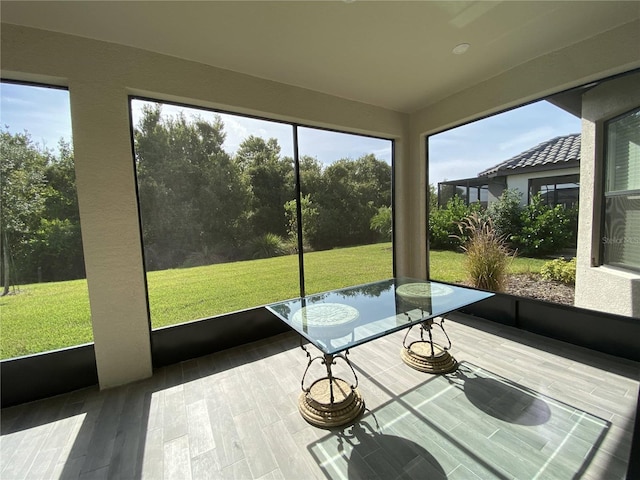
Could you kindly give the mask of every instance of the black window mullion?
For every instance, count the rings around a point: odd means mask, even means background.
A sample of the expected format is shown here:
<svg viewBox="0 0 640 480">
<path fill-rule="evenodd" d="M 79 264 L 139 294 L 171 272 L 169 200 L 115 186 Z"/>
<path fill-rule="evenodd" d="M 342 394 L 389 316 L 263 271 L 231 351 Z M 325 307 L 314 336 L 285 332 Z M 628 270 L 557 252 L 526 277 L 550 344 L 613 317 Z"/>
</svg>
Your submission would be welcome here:
<svg viewBox="0 0 640 480">
<path fill-rule="evenodd" d="M 299 266 L 299 276 L 300 296 L 305 297 L 304 255 L 303 222 L 302 216 L 301 191 L 300 166 L 299 159 L 298 130 L 298 126 L 293 124 L 293 138 L 294 160 L 295 186 L 296 197 L 297 235 L 298 260 Z"/>
</svg>

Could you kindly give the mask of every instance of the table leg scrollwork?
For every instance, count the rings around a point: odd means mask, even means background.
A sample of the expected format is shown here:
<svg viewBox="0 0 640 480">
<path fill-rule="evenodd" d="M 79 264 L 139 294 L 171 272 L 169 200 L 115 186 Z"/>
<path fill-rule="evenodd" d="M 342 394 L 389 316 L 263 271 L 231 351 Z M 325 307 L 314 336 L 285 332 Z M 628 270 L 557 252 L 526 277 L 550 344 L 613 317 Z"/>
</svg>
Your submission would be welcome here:
<svg viewBox="0 0 640 480">
<path fill-rule="evenodd" d="M 337 427 L 350 424 L 361 415 L 364 409 L 364 402 L 357 388 L 358 380 L 355 371 L 348 358 L 348 349 L 344 353 L 334 354 L 324 354 L 313 356 L 305 347 L 301 345 L 307 356 L 308 362 L 301 381 L 302 392 L 299 397 L 298 406 L 300 413 L 306 421 L 315 426 L 323 428 Z M 332 367 L 336 364 L 336 360 L 342 360 L 349 366 L 354 378 L 354 383 L 350 383 L 333 375 Z M 326 369 L 326 376 L 312 382 L 310 386 L 305 387 L 305 380 L 310 367 L 315 361 L 324 365 Z"/>
</svg>

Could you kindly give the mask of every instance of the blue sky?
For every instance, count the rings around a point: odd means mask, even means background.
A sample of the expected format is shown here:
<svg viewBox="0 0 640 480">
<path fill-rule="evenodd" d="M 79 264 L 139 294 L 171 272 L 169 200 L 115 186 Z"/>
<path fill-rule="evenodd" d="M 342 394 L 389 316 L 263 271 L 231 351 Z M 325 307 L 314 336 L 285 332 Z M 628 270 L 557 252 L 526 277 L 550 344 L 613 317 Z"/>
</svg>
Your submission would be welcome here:
<svg viewBox="0 0 640 480">
<path fill-rule="evenodd" d="M 434 184 L 445 179 L 450 180 L 475 177 L 480 172 L 554 137 L 581 132 L 581 120 L 543 100 L 535 103 L 525 106 L 431 136 L 429 140 L 430 182 Z"/>
<path fill-rule="evenodd" d="M 0 123 L 3 129 L 8 125 L 10 133 L 24 133 L 25 130 L 29 132 L 34 143 L 40 147 L 56 150 L 59 138 L 71 139 L 71 122 L 68 91 L 63 89 L 48 88 L 25 86 L 6 83 L 0 83 Z"/>
<path fill-rule="evenodd" d="M 481 171 L 556 136 L 579 132 L 581 120 L 544 101 L 536 103 L 507 112 L 432 136 L 429 140 L 429 183 L 475 176 Z M 12 133 L 28 131 L 36 145 L 55 150 L 60 137 L 71 140 L 71 125 L 68 94 L 66 90 L 25 86 L 2 83 L 0 87 L 0 123 Z M 391 155 L 390 141 L 301 127 L 299 131 L 299 142 L 300 154 L 314 156 L 325 165 L 341 158 L 356 158 L 372 152 L 379 158 L 390 163 Z M 279 140 L 283 155 L 293 156 L 292 126 L 284 124 L 222 114 L 226 134 L 225 149 L 231 154 L 235 152 L 242 140 L 251 134 Z M 174 115 L 180 111 L 180 107 L 164 105 L 163 114 Z M 134 125 L 138 121 L 141 101 L 135 101 L 133 112 Z M 195 112 L 206 118 L 213 113 L 186 109 L 187 118 Z"/>
</svg>

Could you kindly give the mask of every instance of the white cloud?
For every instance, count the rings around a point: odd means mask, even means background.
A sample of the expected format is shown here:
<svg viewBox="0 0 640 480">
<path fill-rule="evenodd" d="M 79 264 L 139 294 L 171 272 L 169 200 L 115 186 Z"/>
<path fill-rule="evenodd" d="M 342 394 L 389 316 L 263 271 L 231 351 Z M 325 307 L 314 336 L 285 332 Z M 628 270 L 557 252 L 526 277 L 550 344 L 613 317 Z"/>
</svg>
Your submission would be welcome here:
<svg viewBox="0 0 640 480">
<path fill-rule="evenodd" d="M 356 159 L 368 154 L 374 154 L 378 159 L 391 163 L 391 141 L 351 134 L 316 129 L 305 127 L 299 128 L 299 146 L 301 155 L 309 155 L 315 157 L 323 164 L 329 164 L 341 159 L 349 158 Z"/>
<path fill-rule="evenodd" d="M 2 105 L 3 109 L 7 107 L 12 107 L 31 108 L 35 106 L 35 102 L 27 99 L 18 97 L 5 95 L 3 93 L 2 98 Z"/>
<path fill-rule="evenodd" d="M 554 130 L 551 126 L 545 125 L 533 129 L 519 134 L 505 141 L 498 143 L 498 147 L 500 151 L 512 152 L 516 150 L 515 154 L 525 151 L 541 143 L 554 137 Z"/>
</svg>

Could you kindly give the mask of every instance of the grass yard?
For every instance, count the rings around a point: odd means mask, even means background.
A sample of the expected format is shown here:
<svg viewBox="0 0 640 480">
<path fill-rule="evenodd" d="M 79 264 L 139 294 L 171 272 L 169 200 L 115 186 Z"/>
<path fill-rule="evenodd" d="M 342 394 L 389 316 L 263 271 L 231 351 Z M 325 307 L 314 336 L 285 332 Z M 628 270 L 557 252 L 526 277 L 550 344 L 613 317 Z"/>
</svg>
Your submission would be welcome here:
<svg viewBox="0 0 640 480">
<path fill-rule="evenodd" d="M 148 273 L 148 284 L 152 324 L 153 328 L 179 323 L 252 307 L 299 296 L 298 271 L 298 259 L 296 255 L 200 267 L 152 272 Z M 307 294 L 388 278 L 392 277 L 392 262 L 391 243 L 386 243 L 316 252 L 305 255 L 305 277 Z"/>
<path fill-rule="evenodd" d="M 0 297 L 0 352 L 3 359 L 85 343 L 92 341 L 92 335 L 87 286 L 86 279 L 70 281 L 27 285 L 16 287 L 16 294 Z"/>
<path fill-rule="evenodd" d="M 464 254 L 450 251 L 430 251 L 430 278 L 434 280 L 456 283 L 464 281 L 467 276 L 464 264 Z M 514 274 L 539 273 L 543 264 L 548 260 L 523 257 L 516 257 L 513 261 L 510 268 L 510 272 Z"/>
<path fill-rule="evenodd" d="M 199 319 L 298 296 L 298 270 L 297 255 L 148 273 L 148 285 L 152 323 L 153 328 Z M 86 280 L 71 281 L 20 286 L 16 294 L 0 298 L 0 351 L 2 359 L 92 342 L 92 333 Z M 392 276 L 391 243 L 385 243 L 310 253 L 305 256 L 305 274 L 307 294 L 388 278 Z M 432 279 L 450 282 L 459 282 L 465 279 L 464 255 L 446 251 L 432 251 L 431 256 Z M 516 258 L 511 266 L 514 273 L 539 272 L 544 260 Z"/>
</svg>

